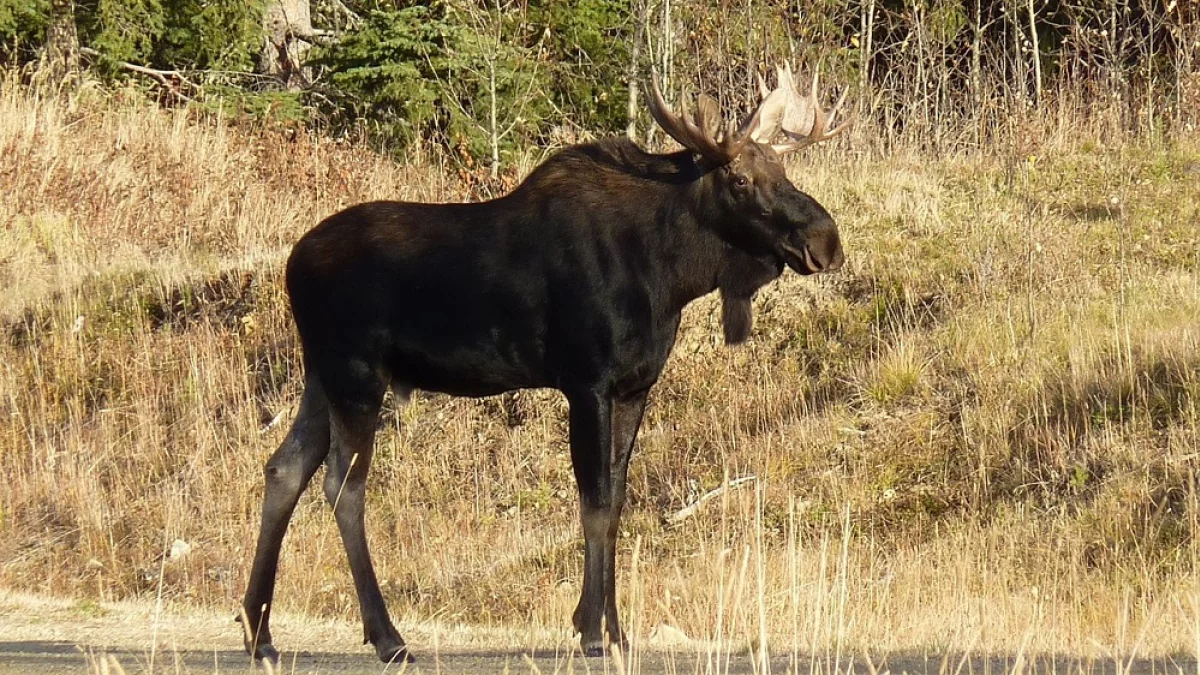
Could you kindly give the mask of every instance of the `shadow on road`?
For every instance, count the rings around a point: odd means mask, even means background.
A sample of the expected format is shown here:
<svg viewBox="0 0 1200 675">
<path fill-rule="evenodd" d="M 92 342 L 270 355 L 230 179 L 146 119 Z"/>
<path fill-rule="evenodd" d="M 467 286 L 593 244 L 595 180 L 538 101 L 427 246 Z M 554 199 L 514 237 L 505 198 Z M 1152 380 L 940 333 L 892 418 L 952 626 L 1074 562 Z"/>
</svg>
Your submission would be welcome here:
<svg viewBox="0 0 1200 675">
<path fill-rule="evenodd" d="M 702 647 L 640 650 L 619 665 L 614 658 L 584 659 L 576 652 L 532 652 L 489 649 L 418 652 L 418 662 L 407 666 L 379 664 L 368 650 L 360 654 L 333 652 L 285 652 L 274 673 L 343 675 L 390 673 L 426 673 L 475 675 L 531 673 L 537 675 L 563 674 L 728 675 L 758 675 L 764 671 L 749 652 L 712 654 Z M 861 655 L 771 655 L 769 673 L 805 675 L 1131 675 L 1190 675 L 1198 672 L 1196 659 L 1186 656 L 1119 660 L 1056 655 L 1021 656 L 1013 655 L 972 656 L 963 654 L 923 655 L 901 653 L 873 657 L 871 664 Z M 267 672 L 266 668 L 251 663 L 248 656 L 240 650 L 197 650 L 175 649 L 151 652 L 74 644 L 67 641 L 26 641 L 0 642 L 0 675 L 44 675 L 62 673 L 103 673 L 135 675 L 195 673 L 200 674 Z"/>
</svg>

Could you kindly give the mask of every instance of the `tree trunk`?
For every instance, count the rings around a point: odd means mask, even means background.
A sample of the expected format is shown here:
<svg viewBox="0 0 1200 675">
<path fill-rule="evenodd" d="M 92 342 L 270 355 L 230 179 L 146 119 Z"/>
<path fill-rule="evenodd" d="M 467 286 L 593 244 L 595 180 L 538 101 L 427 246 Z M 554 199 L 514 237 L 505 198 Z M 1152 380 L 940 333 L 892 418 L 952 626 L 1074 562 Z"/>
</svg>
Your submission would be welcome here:
<svg viewBox="0 0 1200 675">
<path fill-rule="evenodd" d="M 638 93 L 638 84 L 640 75 L 641 53 L 642 44 L 645 38 L 645 31 L 650 20 L 649 13 L 650 0 L 640 0 L 640 9 L 637 16 L 629 65 L 627 72 L 628 99 L 627 104 L 627 124 L 626 135 L 631 140 L 637 140 L 637 122 L 639 110 Z"/>
<path fill-rule="evenodd" d="M 50 21 L 47 28 L 46 41 L 43 48 L 41 69 L 54 81 L 79 70 L 79 43 L 75 20 L 74 0 L 50 0 Z"/>
<path fill-rule="evenodd" d="M 1018 6 L 1014 4 L 1011 8 L 1011 16 L 1009 17 L 1012 33 L 1013 65 L 1014 69 L 1013 86 L 1018 102 L 1023 103 L 1028 101 L 1028 89 L 1027 70 L 1024 57 L 1023 46 L 1024 37 L 1020 19 Z"/>
<path fill-rule="evenodd" d="M 860 23 L 860 94 L 864 101 L 871 102 L 871 83 L 870 72 L 873 56 L 872 49 L 876 2 L 876 0 L 868 0 L 864 3 Z"/>
<path fill-rule="evenodd" d="M 1031 52 L 1033 61 L 1034 87 L 1034 101 L 1035 105 L 1041 105 L 1042 101 L 1042 68 L 1041 63 L 1039 37 L 1037 29 L 1036 14 L 1034 0 L 1028 0 L 1028 10 L 1030 30 Z"/>
<path fill-rule="evenodd" d="M 282 86 L 288 89 L 298 89 L 309 82 L 308 72 L 304 65 L 305 56 L 311 47 L 314 33 L 312 25 L 309 0 L 270 0 L 264 11 L 264 40 L 259 66 L 262 73 L 278 77 Z"/>
</svg>

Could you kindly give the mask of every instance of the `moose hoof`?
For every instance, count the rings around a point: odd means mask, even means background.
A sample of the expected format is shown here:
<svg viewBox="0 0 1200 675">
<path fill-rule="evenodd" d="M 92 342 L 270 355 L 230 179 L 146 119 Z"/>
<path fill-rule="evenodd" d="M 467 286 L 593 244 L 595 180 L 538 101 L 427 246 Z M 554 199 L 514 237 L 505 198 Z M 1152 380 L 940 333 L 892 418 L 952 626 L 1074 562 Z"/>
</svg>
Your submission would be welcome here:
<svg viewBox="0 0 1200 675">
<path fill-rule="evenodd" d="M 414 663 L 416 659 L 413 656 L 408 650 L 405 644 L 395 646 L 378 648 L 377 652 L 382 663 L 389 664 Z"/>
<path fill-rule="evenodd" d="M 253 656 L 256 661 L 261 661 L 265 660 L 275 664 L 279 663 L 280 658 L 278 650 L 273 647 L 270 643 L 260 643 L 253 649 Z"/>
<path fill-rule="evenodd" d="M 583 646 L 583 652 L 586 657 L 600 657 L 604 656 L 606 652 L 604 647 L 600 645 Z"/>
<path fill-rule="evenodd" d="M 587 657 L 602 657 L 613 651 L 617 651 L 619 646 L 615 644 L 605 645 L 603 639 L 596 639 L 592 640 L 581 640 L 581 647 L 583 654 Z"/>
<path fill-rule="evenodd" d="M 601 641 L 589 641 L 581 643 L 581 647 L 583 652 L 586 657 L 601 657 L 607 654 L 614 654 L 620 651 L 623 655 L 627 655 L 629 651 L 629 645 L 626 640 L 622 639 L 618 641 L 610 642 L 607 646 Z"/>
</svg>

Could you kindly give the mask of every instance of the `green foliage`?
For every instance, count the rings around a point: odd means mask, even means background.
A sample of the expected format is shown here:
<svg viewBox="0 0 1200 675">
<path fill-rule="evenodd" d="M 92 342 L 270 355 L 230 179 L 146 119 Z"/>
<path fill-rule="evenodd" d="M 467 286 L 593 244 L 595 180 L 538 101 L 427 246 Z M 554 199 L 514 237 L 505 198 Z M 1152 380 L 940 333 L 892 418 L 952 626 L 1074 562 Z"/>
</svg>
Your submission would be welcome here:
<svg viewBox="0 0 1200 675">
<path fill-rule="evenodd" d="M 462 68 L 466 38 L 461 27 L 447 20 L 444 7 L 415 6 L 392 11 L 376 10 L 367 15 L 364 22 L 337 42 L 317 52 L 311 64 L 327 71 L 330 85 L 329 97 L 336 105 L 335 113 L 340 118 L 369 118 L 383 122 L 401 139 L 410 140 L 433 127 L 446 127 L 449 108 L 442 99 L 444 87 L 438 84 L 453 80 Z"/>
<path fill-rule="evenodd" d="M 39 44 L 43 40 L 49 13 L 49 0 L 0 0 L 0 56 L 10 58 L 22 47 Z"/>
<path fill-rule="evenodd" d="M 168 69 L 190 68 L 249 69 L 261 44 L 263 0 L 243 2 L 207 2 L 203 0 L 91 0 L 76 3 L 76 18 L 81 44 L 95 49 L 111 60 L 126 61 Z M 0 0 L 0 39 L 8 39 L 13 30 L 10 26 L 29 26 L 24 29 L 37 43 L 42 39 L 49 12 L 48 0 Z"/>
<path fill-rule="evenodd" d="M 225 118 L 244 117 L 274 123 L 303 122 L 309 120 L 309 112 L 304 103 L 304 96 L 302 92 L 292 91 L 250 91 L 240 86 L 213 83 L 206 86 L 204 99 L 198 102 L 199 107 L 210 113 L 220 112 Z"/>
<path fill-rule="evenodd" d="M 599 132 L 615 131 L 625 125 L 625 70 L 628 65 L 629 2 L 614 0 L 533 1 L 523 4 L 455 1 L 397 8 L 397 3 L 358 3 L 366 20 L 335 43 L 319 50 L 315 60 L 338 118 L 344 121 L 365 118 L 378 122 L 387 136 L 404 143 L 419 138 L 466 148 L 474 155 L 487 155 L 494 140 L 501 150 L 546 140 L 549 119 L 568 119 L 583 128 Z"/>
<path fill-rule="evenodd" d="M 465 124 L 455 129 L 462 134 L 451 139 L 454 144 L 465 144 L 472 153 L 481 156 L 489 153 L 494 140 L 501 150 L 535 141 L 541 136 L 543 122 L 553 112 L 546 93 L 552 90 L 550 79 L 552 66 L 545 58 L 543 35 L 524 13 L 499 11 L 493 8 L 486 11 L 476 10 L 459 20 L 468 26 L 465 38 L 461 73 L 456 81 L 447 83 L 447 92 Z"/>
<path fill-rule="evenodd" d="M 530 21 L 536 28 L 536 32 L 547 36 L 547 47 L 553 86 L 547 92 L 560 110 L 575 112 L 579 125 L 602 133 L 616 131 L 624 127 L 626 122 L 626 72 L 633 33 L 631 10 L 629 0 L 537 0 L 530 3 Z"/>
<path fill-rule="evenodd" d="M 247 70 L 252 67 L 254 59 L 262 44 L 262 15 L 265 5 L 264 0 L 253 0 L 238 2 L 214 2 L 203 0 L 165 0 L 164 15 L 165 30 L 155 55 L 156 61 L 165 67 L 211 68 L 233 70 Z"/>
<path fill-rule="evenodd" d="M 936 42 L 943 44 L 949 44 L 963 32 L 968 27 L 968 19 L 964 5 L 953 0 L 935 0 L 928 10 L 928 22 L 931 34 Z"/>
<path fill-rule="evenodd" d="M 81 40 L 111 59 L 126 61 L 143 61 L 152 50 L 155 40 L 163 33 L 163 8 L 160 0 L 98 0 L 91 6 L 80 6 Z"/>
</svg>

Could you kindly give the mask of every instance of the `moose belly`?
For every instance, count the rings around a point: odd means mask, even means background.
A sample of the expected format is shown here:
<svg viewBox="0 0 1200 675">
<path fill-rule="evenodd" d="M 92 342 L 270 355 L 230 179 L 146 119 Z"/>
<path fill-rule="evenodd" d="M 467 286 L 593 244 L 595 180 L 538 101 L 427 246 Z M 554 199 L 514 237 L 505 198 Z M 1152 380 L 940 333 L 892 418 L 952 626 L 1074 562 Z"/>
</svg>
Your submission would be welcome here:
<svg viewBox="0 0 1200 675">
<path fill-rule="evenodd" d="M 550 384 L 538 371 L 537 365 L 517 359 L 502 361 L 488 355 L 492 351 L 484 348 L 472 350 L 466 349 L 448 353 L 410 352 L 401 351 L 395 354 L 390 365 L 394 386 L 448 394 L 458 396 L 480 397 L 494 395 L 517 389 L 543 387 Z"/>
<path fill-rule="evenodd" d="M 423 325 L 418 319 L 401 328 L 392 337 L 387 366 L 396 385 L 459 396 L 489 396 L 516 389 L 542 387 L 550 384 L 545 374 L 544 351 L 538 336 L 530 333 L 529 326 L 512 326 L 494 321 L 489 325 L 480 325 L 479 318 L 462 316 L 460 321 L 441 316 L 436 326 Z"/>
</svg>

